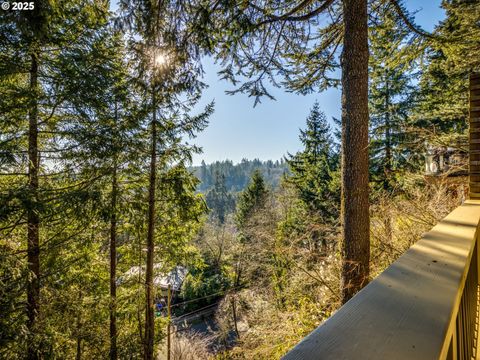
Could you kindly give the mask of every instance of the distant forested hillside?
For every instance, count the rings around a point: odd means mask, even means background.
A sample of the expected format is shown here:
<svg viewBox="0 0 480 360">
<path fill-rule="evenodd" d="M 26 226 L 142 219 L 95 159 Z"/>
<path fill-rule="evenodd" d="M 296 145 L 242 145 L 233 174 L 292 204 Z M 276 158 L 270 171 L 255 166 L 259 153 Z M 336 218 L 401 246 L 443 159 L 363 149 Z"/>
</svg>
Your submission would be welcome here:
<svg viewBox="0 0 480 360">
<path fill-rule="evenodd" d="M 223 175 L 225 179 L 225 186 L 227 191 L 232 192 L 237 192 L 242 190 L 247 186 L 253 172 L 258 169 L 261 173 L 266 183 L 273 187 L 277 187 L 281 179 L 282 175 L 288 172 L 288 166 L 284 159 L 275 161 L 270 160 L 266 161 L 262 161 L 258 159 L 251 160 L 243 159 L 239 164 L 234 164 L 231 160 L 219 161 L 207 165 L 203 160 L 201 166 L 196 166 L 191 168 L 196 176 L 202 181 L 197 190 L 205 192 L 214 186 L 215 182 L 216 176 Z"/>
</svg>

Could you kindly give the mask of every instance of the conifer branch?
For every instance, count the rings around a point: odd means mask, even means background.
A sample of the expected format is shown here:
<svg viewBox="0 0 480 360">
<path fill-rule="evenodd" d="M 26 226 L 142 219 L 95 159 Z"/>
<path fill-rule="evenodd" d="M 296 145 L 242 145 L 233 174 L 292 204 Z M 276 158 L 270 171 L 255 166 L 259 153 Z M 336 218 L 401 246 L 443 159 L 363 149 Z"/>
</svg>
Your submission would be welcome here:
<svg viewBox="0 0 480 360">
<path fill-rule="evenodd" d="M 257 27 L 274 22 L 281 21 L 288 21 L 292 22 L 299 21 L 305 21 L 313 17 L 318 15 L 324 11 L 328 9 L 329 6 L 333 4 L 334 0 L 326 0 L 323 4 L 314 10 L 308 13 L 303 15 L 294 16 L 292 15 L 303 9 L 311 3 L 311 1 L 304 1 L 293 9 L 285 14 L 279 16 L 266 13 L 266 10 L 255 5 L 256 4 L 249 3 L 253 8 L 261 12 L 269 18 L 254 25 L 256 27 Z"/>
<path fill-rule="evenodd" d="M 436 40 L 440 40 L 440 38 L 431 33 L 427 32 L 419 27 L 411 21 L 410 20 L 400 5 L 397 0 L 390 0 L 390 2 L 399 16 L 410 30 L 420 36 L 427 38 Z"/>
</svg>

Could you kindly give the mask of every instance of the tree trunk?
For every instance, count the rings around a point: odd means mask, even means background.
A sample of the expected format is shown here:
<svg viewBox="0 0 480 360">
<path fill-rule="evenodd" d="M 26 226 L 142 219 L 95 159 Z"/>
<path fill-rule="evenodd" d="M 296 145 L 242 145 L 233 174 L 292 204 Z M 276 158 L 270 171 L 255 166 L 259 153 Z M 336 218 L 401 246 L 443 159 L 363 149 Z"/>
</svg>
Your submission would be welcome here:
<svg viewBox="0 0 480 360">
<path fill-rule="evenodd" d="M 39 229 L 38 198 L 38 168 L 39 164 L 38 153 L 38 104 L 37 100 L 38 82 L 38 64 L 37 53 L 31 54 L 30 83 L 30 89 L 32 98 L 29 113 L 28 165 L 30 202 L 27 211 L 27 242 L 28 264 L 29 273 L 27 288 L 27 312 L 28 320 L 27 325 L 30 336 L 28 340 L 27 359 L 39 359 L 35 336 L 37 318 L 40 308 L 39 302 L 40 290 Z"/>
<path fill-rule="evenodd" d="M 236 304 L 236 300 L 235 298 L 236 296 L 235 289 L 231 297 L 232 312 L 234 324 L 235 334 L 236 332 L 237 339 L 240 339 L 240 336 L 237 323 L 237 319 Z"/>
<path fill-rule="evenodd" d="M 384 178 L 384 190 L 389 191 L 391 188 L 391 179 L 393 166 L 392 153 L 391 128 L 390 97 L 389 76 L 388 71 L 386 71 L 385 80 L 385 161 Z M 390 243 L 392 239 L 393 233 L 391 214 L 387 213 L 384 219 L 385 223 L 386 236 L 386 240 Z"/>
<path fill-rule="evenodd" d="M 81 345 L 81 339 L 79 336 L 77 339 L 76 356 L 76 360 L 81 360 L 82 351 L 80 350 L 82 350 Z"/>
<path fill-rule="evenodd" d="M 80 316 L 80 310 L 78 314 L 77 313 L 76 324 L 76 360 L 81 360 L 82 354 L 82 326 Z M 81 304 L 82 300 L 82 293 L 80 290 L 78 298 L 78 303 Z"/>
<path fill-rule="evenodd" d="M 342 56 L 342 191 L 341 204 L 343 228 L 343 240 L 342 249 L 343 255 L 342 278 L 342 303 L 346 302 L 368 282 L 370 249 L 369 239 L 368 158 L 368 67 L 369 54 L 368 49 L 367 6 L 367 0 L 343 0 L 345 34 Z"/>
<path fill-rule="evenodd" d="M 151 128 L 151 148 L 149 194 L 148 223 L 147 246 L 146 282 L 146 313 L 145 336 L 145 360 L 152 360 L 154 351 L 154 314 L 153 271 L 154 247 L 155 206 L 155 194 L 156 172 L 156 107 L 155 92 L 153 89 L 152 98 L 153 110 Z"/>
<path fill-rule="evenodd" d="M 167 316 L 168 320 L 167 327 L 167 360 L 171 360 L 171 296 L 172 298 L 171 287 L 169 283 L 167 291 Z"/>
<path fill-rule="evenodd" d="M 143 353 L 143 357 L 145 357 L 145 339 L 143 331 L 143 328 L 144 324 L 142 316 L 143 306 L 141 306 L 140 302 L 137 302 L 137 313 L 138 333 L 140 342 L 139 343 L 141 346 L 143 350 L 142 355 Z M 143 253 L 143 243 L 140 241 L 138 245 L 138 269 L 139 267 L 138 275 L 138 284 L 140 284 L 142 280 L 142 275 Z M 141 291 L 140 287 L 139 289 L 139 293 Z M 140 297 L 140 293 L 138 296 Z"/>
<path fill-rule="evenodd" d="M 114 126 L 113 138 L 114 150 L 114 155 L 112 173 L 111 205 L 110 224 L 110 360 L 117 360 L 117 348 L 116 309 L 116 240 L 117 234 L 116 230 L 117 224 L 117 193 L 118 189 L 117 180 L 117 162 L 116 153 L 117 149 L 116 144 L 116 131 L 118 113 L 117 112 L 117 103 L 115 103 Z"/>
<path fill-rule="evenodd" d="M 390 189 L 390 179 L 392 168 L 392 159 L 391 128 L 391 124 L 390 117 L 391 119 L 390 108 L 390 101 L 389 82 L 388 71 L 386 71 L 385 86 L 386 87 L 385 92 L 385 160 L 384 177 L 385 175 L 384 184 L 384 189 L 386 190 Z"/>
</svg>

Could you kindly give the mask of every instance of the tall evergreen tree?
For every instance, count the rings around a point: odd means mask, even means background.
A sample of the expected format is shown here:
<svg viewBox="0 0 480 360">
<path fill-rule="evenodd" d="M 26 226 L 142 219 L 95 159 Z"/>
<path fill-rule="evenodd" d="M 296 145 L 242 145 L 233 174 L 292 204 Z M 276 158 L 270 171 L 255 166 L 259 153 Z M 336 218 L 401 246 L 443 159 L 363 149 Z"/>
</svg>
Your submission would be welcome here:
<svg viewBox="0 0 480 360">
<path fill-rule="evenodd" d="M 291 175 L 287 176 L 287 180 L 293 184 L 297 190 L 301 199 L 310 211 L 324 217 L 327 222 L 334 214 L 338 214 L 338 204 L 334 202 L 336 195 L 331 193 L 329 186 L 332 179 L 332 173 L 336 167 L 333 151 L 333 142 L 331 138 L 330 129 L 325 114 L 320 110 L 318 102 L 315 103 L 306 121 L 306 130 L 300 130 L 300 140 L 303 145 L 304 149 L 296 154 L 290 156 L 286 159 L 291 171 Z"/>
<path fill-rule="evenodd" d="M 209 173 L 209 169 L 208 169 L 206 164 L 204 160 L 202 160 L 199 174 L 199 178 L 201 182 L 201 186 L 204 186 L 205 188 L 210 185 Z"/>
<path fill-rule="evenodd" d="M 357 0 L 343 0 L 343 16 L 344 34 L 342 56 L 342 178 L 341 215 L 343 230 L 342 252 L 343 256 L 342 279 L 342 303 L 345 303 L 369 281 L 370 241 L 368 181 L 368 126 L 369 122 L 368 105 L 368 28 L 367 1 Z"/>
<path fill-rule="evenodd" d="M 212 212 L 212 217 L 221 225 L 225 224 L 226 216 L 233 211 L 235 206 L 235 202 L 232 194 L 227 191 L 225 183 L 225 175 L 218 171 L 214 174 L 215 181 L 214 187 L 206 193 L 205 198 L 208 206 Z"/>
<path fill-rule="evenodd" d="M 441 6 L 445 9 L 446 17 L 436 28 L 435 32 L 442 41 L 432 41 L 427 44 L 426 55 L 421 67 L 420 88 L 411 125 L 417 141 L 412 144 L 412 148 L 419 153 L 423 153 L 425 144 L 445 147 L 450 146 L 465 150 L 467 145 L 468 113 L 468 76 L 471 71 L 480 71 L 480 66 L 478 45 L 480 41 L 480 28 L 477 24 L 480 20 L 480 5 L 474 1 L 462 0 L 460 1 L 444 1 Z M 422 164 L 424 160 L 422 156 L 417 162 Z"/>
<path fill-rule="evenodd" d="M 251 178 L 250 182 L 245 190 L 241 192 L 238 198 L 235 215 L 235 222 L 239 232 L 240 250 L 236 257 L 235 273 L 234 286 L 237 287 L 241 285 L 246 259 L 247 258 L 256 256 L 254 254 L 250 254 L 248 249 L 251 241 L 254 241 L 249 234 L 249 229 L 252 225 L 251 223 L 255 216 L 265 209 L 267 202 L 269 192 L 259 171 L 254 171 Z"/>
<path fill-rule="evenodd" d="M 34 359 L 44 356 L 49 350 L 46 334 L 48 302 L 42 312 L 41 289 L 51 285 L 51 275 L 42 274 L 42 264 L 48 263 L 52 269 L 64 259 L 54 257 L 58 243 L 68 243 L 71 228 L 63 222 L 53 221 L 67 215 L 78 217 L 82 211 L 78 203 L 83 203 L 85 212 L 90 211 L 89 199 L 78 182 L 79 174 L 75 172 L 75 162 L 70 161 L 65 155 L 68 151 L 69 137 L 76 131 L 75 122 L 87 119 L 90 114 L 84 112 L 79 104 L 85 102 L 91 105 L 91 93 L 87 94 L 89 86 L 99 85 L 94 68 L 90 67 L 89 71 L 83 72 L 95 56 L 97 63 L 104 53 L 98 33 L 106 24 L 107 10 L 104 3 L 82 2 L 75 1 L 60 4 L 47 1 L 36 3 L 33 10 L 3 12 L 0 21 L 2 36 L 0 40 L 1 63 L 0 68 L 2 95 L 0 117 L 1 136 L 7 151 L 1 155 L 8 177 L 20 180 L 18 189 L 25 193 L 22 207 L 7 207 L 4 219 L 7 224 L 14 219 L 13 227 L 26 226 L 27 239 L 26 244 L 28 274 L 26 278 L 27 300 L 26 308 L 28 335 L 24 341 L 27 358 Z M 22 187 L 20 178 L 25 175 L 28 179 L 26 188 Z M 18 201 L 19 192 L 6 201 Z M 23 99 L 22 106 L 18 106 L 19 99 Z"/>
<path fill-rule="evenodd" d="M 252 175 L 250 182 L 246 189 L 240 194 L 237 202 L 237 206 L 235 218 L 235 222 L 240 230 L 246 225 L 253 214 L 264 207 L 266 203 L 268 192 L 262 176 L 259 171 L 255 171 Z"/>
<path fill-rule="evenodd" d="M 408 119 L 413 103 L 412 95 L 413 89 L 410 63 L 403 61 L 395 61 L 394 54 L 399 53 L 409 37 L 409 32 L 395 11 L 391 3 L 380 4 L 379 16 L 372 24 L 370 29 L 370 83 L 369 94 L 370 116 L 370 151 L 371 161 L 370 165 L 372 181 L 379 183 L 386 190 L 390 190 L 393 185 L 395 171 L 400 169 L 407 164 L 406 136 Z"/>
<path fill-rule="evenodd" d="M 369 280 L 369 217 L 368 184 L 368 19 L 366 0 L 344 0 L 340 3 L 332 0 L 324 1 L 262 2 L 258 4 L 246 3 L 241 6 L 230 2 L 209 4 L 202 1 L 197 14 L 202 14 L 203 33 L 213 35 L 205 38 L 201 44 L 216 50 L 225 65 L 222 75 L 237 84 L 236 74 L 247 78 L 234 92 L 245 92 L 256 98 L 256 104 L 262 95 L 272 97 L 264 83 L 265 79 L 278 86 L 278 74 L 284 75 L 286 87 L 297 92 L 306 93 L 342 83 L 342 189 L 341 200 L 344 254 L 343 284 L 344 288 L 343 301 L 347 301 Z M 338 51 L 342 47 L 340 59 L 342 77 L 340 81 L 334 77 L 333 70 L 339 67 Z M 326 17 L 321 27 L 318 19 L 329 10 L 334 16 Z"/>
<path fill-rule="evenodd" d="M 364 0 L 344 0 L 340 2 L 327 0 L 322 1 L 310 1 L 242 3 L 240 7 L 234 2 L 207 3 L 201 2 L 196 13 L 200 20 L 194 23 L 206 36 L 200 44 L 214 50 L 225 65 L 222 74 L 236 84 L 241 80 L 236 77 L 244 76 L 242 84 L 233 92 L 245 92 L 256 98 L 255 105 L 262 96 L 273 97 L 265 85 L 266 80 L 275 85 L 279 84 L 279 75 L 283 77 L 285 87 L 297 92 L 306 93 L 342 83 L 342 184 L 341 207 L 343 234 L 343 302 L 347 301 L 369 280 L 369 213 L 368 190 L 369 186 L 368 145 L 369 116 L 368 111 L 368 2 Z M 399 16 L 412 29 L 423 36 L 427 34 L 412 24 L 401 3 L 390 0 Z M 336 79 L 331 72 L 340 66 L 342 71 L 341 80 Z M 371 13 L 376 12 L 376 4 L 372 1 Z M 332 16 L 320 18 L 328 10 Z M 342 52 L 340 58 L 337 51 L 341 48 Z"/>
<path fill-rule="evenodd" d="M 207 119 L 213 110 L 213 103 L 207 106 L 204 113 L 194 117 L 188 116 L 188 112 L 198 100 L 202 89 L 205 85 L 199 80 L 202 70 L 199 60 L 200 54 L 196 51 L 195 40 L 187 30 L 188 26 L 184 3 L 175 1 L 143 1 L 139 0 L 130 2 L 120 1 L 123 24 L 128 26 L 134 35 L 132 39 L 132 48 L 137 54 L 137 79 L 148 96 L 146 103 L 149 111 L 150 145 L 149 171 L 147 249 L 145 288 L 146 293 L 144 355 L 146 359 L 154 359 L 154 340 L 155 336 L 153 279 L 155 248 L 156 200 L 161 194 L 157 194 L 157 171 L 161 168 L 164 172 L 172 163 L 179 162 L 183 167 L 190 160 L 192 153 L 199 151 L 198 147 L 182 143 L 182 137 L 187 136 L 192 137 L 206 126 Z"/>
</svg>

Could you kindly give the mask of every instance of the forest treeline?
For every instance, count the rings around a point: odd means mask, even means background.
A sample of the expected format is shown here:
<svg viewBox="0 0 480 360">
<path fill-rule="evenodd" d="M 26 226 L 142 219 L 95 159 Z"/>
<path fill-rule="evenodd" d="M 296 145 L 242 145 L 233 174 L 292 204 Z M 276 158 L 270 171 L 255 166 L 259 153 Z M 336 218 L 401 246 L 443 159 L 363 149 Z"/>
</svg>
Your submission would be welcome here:
<svg viewBox="0 0 480 360">
<path fill-rule="evenodd" d="M 442 1 L 445 17 L 430 34 L 420 28 L 401 0 L 211 1 L 162 1 L 120 0 L 114 13 L 108 1 L 80 0 L 34 2 L 34 10 L 0 10 L 0 357 L 7 359 L 150 359 L 166 357 L 167 331 L 171 330 L 171 359 L 278 359 L 401 254 L 464 198 L 465 176 L 425 175 L 425 154 L 465 153 L 468 130 L 468 75 L 480 68 L 480 4 L 470 0 Z M 192 139 L 207 127 L 215 106 L 213 102 L 194 112 L 205 88 L 201 59 L 211 55 L 221 66 L 219 77 L 233 84 L 232 96 L 251 96 L 252 105 L 273 100 L 272 85 L 301 95 L 340 86 L 342 93 L 342 116 L 332 130 L 319 102 L 313 104 L 298 135 L 302 148 L 277 162 L 244 161 L 234 166 L 229 160 L 192 168 L 192 156 L 202 152 Z M 158 278 L 177 268 L 188 270 L 180 290 L 176 291 L 171 317 L 161 309 L 163 294 Z M 193 333 L 189 322 L 180 330 L 180 321 L 209 309 L 214 326 L 200 334 Z M 465 166 L 459 155 L 454 166 Z"/>
<path fill-rule="evenodd" d="M 198 166 L 188 168 L 196 175 L 200 182 L 197 188 L 200 192 L 205 192 L 214 187 L 215 183 L 219 181 L 224 181 L 227 190 L 233 192 L 238 192 L 244 190 L 248 184 L 252 175 L 255 170 L 259 170 L 267 183 L 273 187 L 277 187 L 280 183 L 281 178 L 289 171 L 286 163 L 282 157 L 280 160 L 272 160 L 262 161 L 258 159 L 249 160 L 245 159 L 235 165 L 231 160 L 217 161 L 207 165 L 204 161 Z M 224 179 L 219 179 L 219 177 L 224 177 Z"/>
</svg>

